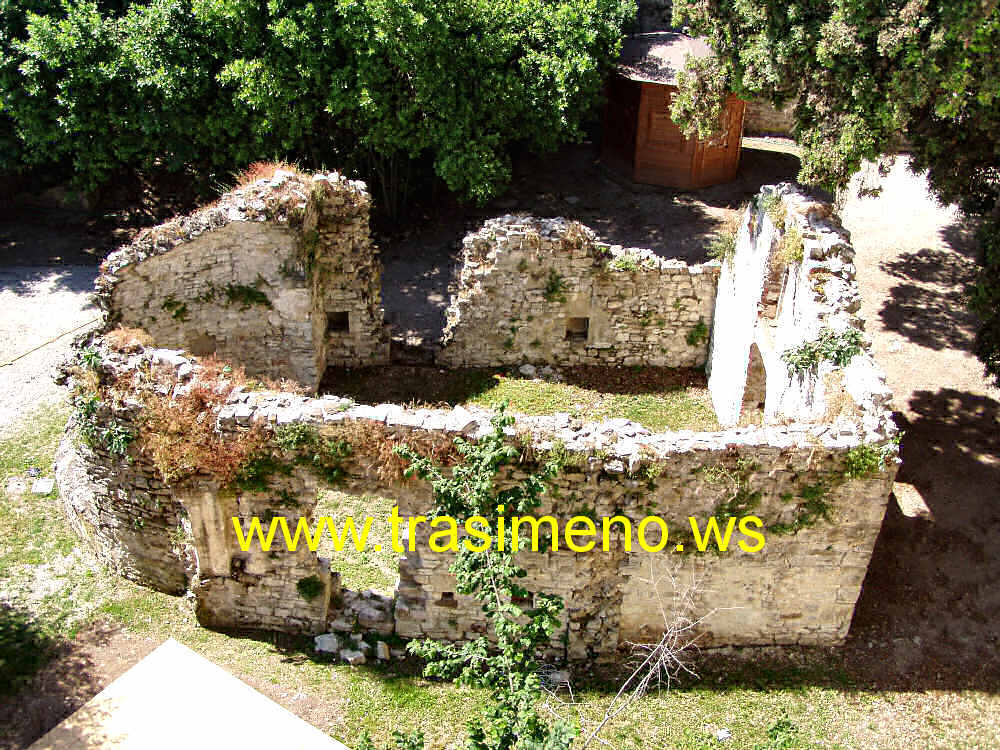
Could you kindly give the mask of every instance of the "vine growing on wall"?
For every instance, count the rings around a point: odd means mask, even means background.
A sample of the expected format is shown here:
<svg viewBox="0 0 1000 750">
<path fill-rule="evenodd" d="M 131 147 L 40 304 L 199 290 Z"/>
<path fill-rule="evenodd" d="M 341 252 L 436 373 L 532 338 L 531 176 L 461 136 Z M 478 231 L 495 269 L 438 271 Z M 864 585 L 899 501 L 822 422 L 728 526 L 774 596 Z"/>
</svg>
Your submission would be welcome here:
<svg viewBox="0 0 1000 750">
<path fill-rule="evenodd" d="M 511 748 L 568 749 L 578 731 L 575 724 L 561 719 L 549 724 L 539 715 L 538 705 L 543 693 L 538 652 L 548 646 L 559 625 L 564 603 L 559 596 L 535 592 L 531 609 L 515 603 L 529 600 L 530 594 L 518 582 L 527 572 L 515 563 L 509 522 L 504 524 L 502 545 L 491 543 L 479 551 L 462 546 L 450 568 L 457 580 L 457 592 L 478 599 L 493 631 L 493 643 L 485 636 L 461 645 L 425 639 L 408 645 L 410 651 L 426 660 L 426 676 L 458 679 L 459 683 L 482 687 L 490 692 L 490 700 L 482 718 L 468 722 L 468 747 L 478 750 L 505 750 Z M 451 473 L 404 445 L 396 450 L 411 463 L 407 473 L 430 481 L 435 504 L 432 517 L 448 516 L 460 522 L 473 517 L 481 517 L 490 528 L 497 528 L 500 520 L 515 515 L 528 515 L 539 506 L 549 478 L 557 472 L 552 461 L 510 488 L 499 490 L 494 486 L 500 469 L 520 458 L 520 451 L 506 442 L 505 429 L 515 421 L 502 410 L 492 419 L 493 431 L 475 443 L 456 438 L 455 445 L 462 458 Z"/>
</svg>

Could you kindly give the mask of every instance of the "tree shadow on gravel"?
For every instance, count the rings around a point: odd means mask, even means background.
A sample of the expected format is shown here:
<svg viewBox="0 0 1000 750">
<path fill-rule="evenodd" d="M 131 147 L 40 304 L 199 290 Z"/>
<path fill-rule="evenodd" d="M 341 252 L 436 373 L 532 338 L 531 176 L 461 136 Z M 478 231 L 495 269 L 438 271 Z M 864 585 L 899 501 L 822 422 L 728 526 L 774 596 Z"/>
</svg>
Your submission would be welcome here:
<svg viewBox="0 0 1000 750">
<path fill-rule="evenodd" d="M 988 397 L 947 388 L 936 391 L 916 391 L 908 405 L 912 418 L 896 414 L 897 423 L 905 433 L 901 446 L 902 466 L 897 480 L 911 484 L 919 491 L 933 514 L 933 521 L 904 517 L 894 502 L 890 503 L 856 610 L 847 651 L 872 668 L 874 677 L 898 681 L 919 688 L 977 688 L 996 692 L 1000 687 L 1000 591 L 995 584 L 1000 577 L 1000 403 Z"/>
<path fill-rule="evenodd" d="M 968 286 L 974 282 L 978 269 L 978 244 L 975 239 L 975 225 L 962 217 L 941 231 L 943 248 L 923 248 L 916 252 L 904 253 L 880 264 L 880 270 L 902 281 L 891 288 L 879 314 L 886 328 L 902 335 L 919 345 L 936 350 L 947 348 L 970 350 L 974 339 L 978 319 L 968 310 Z"/>
</svg>

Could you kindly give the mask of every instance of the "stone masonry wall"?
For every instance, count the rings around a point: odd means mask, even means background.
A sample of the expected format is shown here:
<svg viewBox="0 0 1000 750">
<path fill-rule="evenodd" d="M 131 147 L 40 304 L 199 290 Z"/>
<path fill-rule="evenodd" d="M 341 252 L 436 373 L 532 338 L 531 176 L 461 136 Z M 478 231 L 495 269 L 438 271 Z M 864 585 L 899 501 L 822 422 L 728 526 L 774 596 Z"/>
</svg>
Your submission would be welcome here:
<svg viewBox="0 0 1000 750">
<path fill-rule="evenodd" d="M 793 373 L 781 356 L 787 351 L 817 337 L 822 329 L 864 331 L 864 321 L 859 314 L 861 303 L 849 235 L 825 203 L 814 201 L 790 183 L 763 188 L 759 200 L 748 207 L 740 227 L 733 259 L 723 265 L 709 368 L 709 387 L 720 423 L 730 426 L 738 421 L 749 374 L 756 391 L 764 380 L 764 418 L 767 423 L 798 421 L 830 424 L 835 429 L 850 429 L 859 421 L 865 433 L 880 434 L 880 415 L 888 406 L 891 396 L 885 377 L 866 346 L 844 368 L 824 359 L 805 372 Z M 789 242 L 800 243 L 800 257 L 786 257 L 783 250 Z M 750 372 L 752 348 L 758 356 L 754 365 L 764 371 Z"/>
<path fill-rule="evenodd" d="M 610 658 L 625 642 L 653 637 L 662 624 L 657 596 L 669 606 L 679 591 L 650 585 L 650 578 L 698 578 L 696 606 L 700 614 L 714 613 L 702 626 L 704 645 L 835 644 L 845 637 L 891 487 L 895 461 L 864 478 L 847 479 L 843 464 L 850 449 L 871 437 L 859 426 L 851 432 L 817 424 L 740 428 L 719 433 L 653 433 L 624 419 L 586 425 L 559 415 L 520 418 L 510 437 L 530 435 L 533 451 L 541 456 L 558 444 L 569 457 L 545 508 L 564 520 L 570 515 L 624 515 L 636 521 L 651 513 L 664 517 L 673 535 L 662 553 L 626 552 L 619 537 L 610 553 L 524 553 L 527 589 L 563 595 L 567 605 L 564 631 L 553 640 L 552 653 L 573 658 Z M 383 602 L 341 589 L 327 562 L 304 550 L 239 550 L 230 517 L 239 517 L 244 531 L 251 517 L 286 516 L 292 529 L 300 517 L 312 519 L 321 481 L 274 446 L 289 470 L 274 473 L 265 489 L 252 492 L 223 491 L 208 477 L 195 477 L 170 489 L 176 517 L 187 516 L 191 534 L 182 554 L 167 552 L 175 519 L 157 521 L 162 509 L 140 502 L 101 482 L 75 482 L 77 474 L 101 478 L 124 464 L 92 450 L 73 453 L 68 442 L 56 474 L 75 528 L 88 517 L 108 518 L 89 539 L 104 560 L 123 559 L 138 538 L 153 552 L 130 558 L 135 580 L 152 582 L 179 575 L 186 555 L 191 556 L 190 581 L 201 623 L 316 633 L 355 625 L 408 637 L 428 636 L 459 640 L 484 632 L 479 606 L 456 593 L 448 554 L 433 554 L 426 545 L 426 526 L 416 535 L 422 546 L 402 557 L 395 602 Z M 215 419 L 220 434 L 231 440 L 251 426 L 312 425 L 323 437 L 356 441 L 358 428 L 380 430 L 382 439 L 412 440 L 424 433 L 477 438 L 490 430 L 488 411 L 411 409 L 393 405 L 357 406 L 333 396 L 316 399 L 270 392 L 237 390 Z M 430 508 L 430 489 L 420 481 L 404 482 L 382 474 L 383 455 L 378 444 L 362 438 L 343 461 L 338 487 L 397 498 L 402 516 L 424 513 Z M 767 544 L 761 552 L 692 553 L 675 551 L 675 542 L 691 543 L 686 517 L 752 513 L 763 519 Z M 126 358 L 114 354 L 109 365 L 121 383 L 123 373 L 143 374 L 147 362 L 169 360 L 156 349 Z M 179 386 L 198 374 L 198 363 L 173 354 Z M 894 433 L 887 411 L 879 415 L 883 442 Z M 308 599 L 299 588 L 305 579 L 314 579 L 318 590 Z M 531 464 L 513 469 L 501 482 L 516 480 Z M 119 481 L 138 486 L 140 477 L 125 472 Z M 122 409 L 115 416 L 128 421 L 131 412 Z M 820 497 L 824 514 L 813 513 Z"/>
<path fill-rule="evenodd" d="M 335 173 L 309 176 L 281 171 L 223 196 L 215 205 L 144 232 L 135 242 L 111 254 L 102 266 L 97 297 L 111 324 L 144 328 L 160 346 L 181 347 L 197 355 L 214 354 L 240 362 L 249 373 L 293 379 L 315 389 L 328 365 L 373 365 L 388 359 L 388 339 L 383 329 L 380 282 L 381 268 L 369 240 L 368 221 L 370 202 L 363 183 L 347 180 Z"/>
<path fill-rule="evenodd" d="M 718 404 L 741 405 L 750 368 L 755 399 L 764 391 L 764 423 L 708 433 L 654 433 L 622 418 L 587 424 L 568 416 L 520 417 L 508 435 L 527 449 L 528 462 L 501 475 L 500 485 L 516 481 L 551 450 L 566 457 L 542 509 L 565 521 L 569 516 L 661 516 L 671 529 L 667 545 L 657 554 L 627 549 L 619 531 L 609 552 L 522 552 L 526 589 L 560 594 L 566 602 L 563 628 L 552 641 L 552 655 L 576 659 L 609 659 L 627 642 L 655 640 L 663 626 L 662 611 L 673 612 L 689 597 L 705 645 L 838 644 L 847 632 L 896 473 L 893 423 L 884 378 L 866 348 L 844 368 L 822 365 L 813 373 L 791 377 L 779 354 L 825 326 L 862 326 L 848 238 L 831 213 L 790 186 L 770 187 L 745 216 L 734 259 L 726 262 L 716 310 L 695 307 L 707 325 L 714 321 L 710 387 Z M 344 589 L 328 562 L 302 548 L 240 551 L 231 519 L 285 517 L 293 530 L 300 517 L 311 521 L 325 482 L 278 439 L 280 428 L 296 424 L 346 446 L 335 477 L 337 488 L 396 498 L 401 515 L 427 514 L 432 502 L 428 485 L 386 471 L 387 446 L 406 441 L 482 436 L 490 430 L 490 413 L 480 409 L 410 409 L 397 405 L 362 406 L 335 396 L 318 398 L 239 387 L 219 411 L 207 415 L 224 444 L 254 429 L 264 430 L 277 469 L 253 492 L 221 488 L 213 478 L 198 474 L 168 486 L 133 442 L 127 460 L 64 440 L 56 470 L 66 509 L 74 528 L 104 560 L 131 579 L 167 591 L 192 590 L 202 624 L 314 633 L 358 627 L 383 634 L 463 640 L 481 635 L 486 627 L 477 604 L 456 593 L 449 554 L 430 551 L 426 525 L 417 532 L 418 549 L 402 555 L 394 599 Z M 474 338 L 517 317 L 547 313 L 532 335 L 552 335 L 563 326 L 559 306 L 576 304 L 580 314 L 593 313 L 619 279 L 643 302 L 622 301 L 632 317 L 650 309 L 646 276 L 689 288 L 664 298 L 702 303 L 694 288 L 718 269 L 710 264 L 675 280 L 671 264 L 612 271 L 605 263 L 623 257 L 624 250 L 597 248 L 586 228 L 568 222 L 505 218 L 469 238 L 463 284 L 450 323 L 452 355 L 459 361 L 496 354 L 491 341 L 478 349 Z M 151 392 L 182 394 L 203 370 L 196 358 L 167 350 L 112 351 L 98 338 L 102 378 L 130 391 L 104 399 L 98 418 L 138 431 L 136 404 Z M 766 546 L 759 552 L 692 553 L 688 520 L 748 515 L 763 519 Z M 878 451 L 884 461 L 863 476 L 848 476 L 848 457 L 861 448 Z M 802 258 L 774 266 L 774 249 L 796 231 L 802 240 Z M 543 299 L 550 270 L 562 276 L 566 301 Z M 636 341 L 626 334 L 621 345 L 638 358 L 646 343 L 641 332 Z M 589 333 L 610 331 L 621 317 L 597 317 Z M 666 350 L 691 355 L 672 343 L 683 327 L 671 318 Z M 512 267 L 522 278 L 503 292 Z M 154 372 L 174 379 L 173 386 L 151 378 Z"/>
<path fill-rule="evenodd" d="M 560 365 L 650 365 L 670 367 L 694 367 L 705 363 L 718 273 L 718 263 L 689 266 L 677 260 L 663 260 L 647 250 L 600 245 L 591 230 L 576 221 L 507 216 L 487 221 L 480 230 L 464 238 L 463 261 L 458 288 L 447 311 L 444 345 L 437 362 L 449 366 L 501 366 L 527 362 Z"/>
</svg>

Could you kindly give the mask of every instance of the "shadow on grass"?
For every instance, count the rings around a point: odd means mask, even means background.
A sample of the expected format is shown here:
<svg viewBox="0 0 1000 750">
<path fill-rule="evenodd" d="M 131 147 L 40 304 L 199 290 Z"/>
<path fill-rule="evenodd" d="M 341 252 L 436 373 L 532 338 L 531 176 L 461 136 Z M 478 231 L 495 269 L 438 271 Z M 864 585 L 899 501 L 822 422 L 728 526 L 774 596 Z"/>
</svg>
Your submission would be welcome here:
<svg viewBox="0 0 1000 750">
<path fill-rule="evenodd" d="M 394 403 L 425 406 L 452 406 L 467 402 L 485 394 L 501 384 L 501 376 L 512 377 L 512 369 L 492 368 L 481 369 L 473 368 L 449 370 L 430 367 L 396 365 L 349 369 L 331 368 L 327 370 L 320 392 L 349 397 L 362 404 Z M 705 387 L 707 382 L 704 371 L 698 369 L 589 367 L 570 367 L 557 370 L 565 384 L 605 394 L 630 395 L 659 394 L 691 387 Z"/>
<path fill-rule="evenodd" d="M 5 604 L 0 606 L 0 680 L 0 695 L 11 695 L 17 692 L 44 666 L 59 652 L 62 643 L 24 611 Z"/>
<path fill-rule="evenodd" d="M 117 629 L 97 625 L 90 627 L 73 640 L 54 635 L 51 624 L 40 623 L 27 611 L 0 604 L 0 748 L 21 748 L 28 745 L 76 710 L 100 690 L 102 681 L 88 647 L 106 647 Z"/>
</svg>

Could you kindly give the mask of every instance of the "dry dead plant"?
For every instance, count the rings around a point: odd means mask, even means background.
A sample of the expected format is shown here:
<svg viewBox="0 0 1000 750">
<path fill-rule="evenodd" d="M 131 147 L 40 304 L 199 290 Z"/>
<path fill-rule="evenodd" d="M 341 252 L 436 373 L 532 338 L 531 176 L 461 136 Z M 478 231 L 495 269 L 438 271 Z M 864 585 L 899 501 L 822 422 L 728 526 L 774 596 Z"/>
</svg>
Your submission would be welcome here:
<svg viewBox="0 0 1000 750">
<path fill-rule="evenodd" d="M 216 430 L 216 413 L 227 401 L 234 388 L 247 382 L 243 368 L 234 368 L 216 357 L 207 357 L 202 360 L 193 380 L 177 396 L 172 396 L 174 383 L 172 378 L 159 382 L 160 388 L 151 389 L 143 394 L 145 424 L 139 435 L 140 447 L 150 458 L 167 482 L 176 481 L 196 473 L 207 473 L 226 485 L 234 479 L 242 467 L 262 450 L 266 442 L 266 436 L 259 424 L 226 436 Z"/>
<path fill-rule="evenodd" d="M 350 445 L 352 456 L 364 456 L 368 463 L 366 470 L 372 472 L 383 482 L 401 482 L 410 462 L 395 452 L 398 446 L 407 445 L 416 452 L 432 460 L 436 465 L 453 466 L 460 458 L 452 436 L 430 431 L 414 430 L 403 436 L 394 433 L 382 423 L 365 420 L 351 420 L 340 423 L 326 435 L 331 438 L 344 441 Z"/>
<path fill-rule="evenodd" d="M 138 352 L 152 345 L 153 341 L 152 337 L 148 332 L 141 328 L 120 327 L 105 333 L 103 337 L 105 342 L 110 349 L 117 352 L 130 354 Z"/>
<path fill-rule="evenodd" d="M 672 569 L 657 564 L 657 556 L 648 555 L 649 567 L 647 576 L 634 578 L 634 585 L 647 587 L 654 595 L 663 624 L 663 629 L 658 640 L 649 642 L 628 642 L 630 671 L 598 720 L 588 719 L 580 710 L 580 704 L 576 702 L 571 682 L 567 679 L 546 687 L 546 707 L 555 717 L 564 718 L 574 714 L 582 733 L 582 748 L 588 748 L 592 743 L 611 744 L 599 736 L 609 723 L 621 716 L 650 691 L 669 690 L 677 680 L 686 675 L 694 679 L 699 677 L 692 667 L 693 658 L 699 650 L 700 626 L 719 610 L 715 609 L 698 616 L 699 596 L 703 591 L 700 577 L 692 567 L 687 576 L 682 575 L 683 562 Z M 566 700 L 558 694 L 562 688 L 567 692 Z"/>
<path fill-rule="evenodd" d="M 251 163 L 247 168 L 240 173 L 236 175 L 236 183 L 235 188 L 242 188 L 252 184 L 261 179 L 271 179 L 277 171 L 286 171 L 294 173 L 298 173 L 298 169 L 297 165 L 282 161 L 276 161 L 266 162 L 261 161 Z"/>
</svg>

